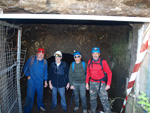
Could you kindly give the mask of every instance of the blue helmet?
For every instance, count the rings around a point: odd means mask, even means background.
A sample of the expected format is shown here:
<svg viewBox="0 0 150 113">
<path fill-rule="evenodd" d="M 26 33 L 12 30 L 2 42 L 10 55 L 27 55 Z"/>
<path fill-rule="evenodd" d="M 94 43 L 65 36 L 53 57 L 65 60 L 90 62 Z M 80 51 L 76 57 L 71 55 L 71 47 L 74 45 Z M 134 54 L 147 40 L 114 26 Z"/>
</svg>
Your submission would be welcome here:
<svg viewBox="0 0 150 113">
<path fill-rule="evenodd" d="M 75 51 L 73 55 L 73 56 L 77 55 L 81 55 L 82 54 L 78 51 Z"/>
<path fill-rule="evenodd" d="M 95 46 L 92 50 L 92 53 L 96 52 L 100 53 L 100 48 L 96 47 Z"/>
</svg>

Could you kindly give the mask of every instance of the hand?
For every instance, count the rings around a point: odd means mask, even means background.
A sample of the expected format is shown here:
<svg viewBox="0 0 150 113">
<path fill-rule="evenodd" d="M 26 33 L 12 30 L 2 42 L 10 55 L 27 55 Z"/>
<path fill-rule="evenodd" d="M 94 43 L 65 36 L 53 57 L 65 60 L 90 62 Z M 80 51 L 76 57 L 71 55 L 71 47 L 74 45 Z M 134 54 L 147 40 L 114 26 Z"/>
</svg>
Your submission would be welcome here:
<svg viewBox="0 0 150 113">
<path fill-rule="evenodd" d="M 75 89 L 75 87 L 73 86 L 71 86 L 70 89 Z"/>
<path fill-rule="evenodd" d="M 89 90 L 89 85 L 90 84 L 86 83 L 86 89 Z"/>
<path fill-rule="evenodd" d="M 27 80 L 28 78 L 28 80 L 32 78 L 29 76 L 28 76 Z"/>
<path fill-rule="evenodd" d="M 68 90 L 70 85 L 69 86 L 69 82 L 66 86 L 67 91 Z"/>
<path fill-rule="evenodd" d="M 51 83 L 51 81 L 49 81 L 49 87 L 52 91 L 53 87 Z"/>
<path fill-rule="evenodd" d="M 45 83 L 44 87 L 46 88 L 48 85 L 46 80 Z"/>
<path fill-rule="evenodd" d="M 111 89 L 110 88 L 110 86 L 108 85 L 106 85 L 105 90 Z"/>
</svg>

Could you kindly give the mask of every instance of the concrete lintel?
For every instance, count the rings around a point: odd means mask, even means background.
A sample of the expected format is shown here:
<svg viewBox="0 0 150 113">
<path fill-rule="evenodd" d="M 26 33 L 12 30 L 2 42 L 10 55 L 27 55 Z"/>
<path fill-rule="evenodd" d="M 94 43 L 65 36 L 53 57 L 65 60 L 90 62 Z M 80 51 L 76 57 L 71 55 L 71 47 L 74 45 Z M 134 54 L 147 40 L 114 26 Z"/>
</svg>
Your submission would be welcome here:
<svg viewBox="0 0 150 113">
<path fill-rule="evenodd" d="M 69 15 L 63 14 L 65 15 L 57 14 L 2 14 L 1 16 L 0 14 L 0 19 L 51 19 L 66 20 L 91 20 L 106 21 L 116 21 L 131 22 L 150 22 L 150 18 L 144 17 L 132 17 L 116 16 L 105 16 L 89 15 Z"/>
</svg>

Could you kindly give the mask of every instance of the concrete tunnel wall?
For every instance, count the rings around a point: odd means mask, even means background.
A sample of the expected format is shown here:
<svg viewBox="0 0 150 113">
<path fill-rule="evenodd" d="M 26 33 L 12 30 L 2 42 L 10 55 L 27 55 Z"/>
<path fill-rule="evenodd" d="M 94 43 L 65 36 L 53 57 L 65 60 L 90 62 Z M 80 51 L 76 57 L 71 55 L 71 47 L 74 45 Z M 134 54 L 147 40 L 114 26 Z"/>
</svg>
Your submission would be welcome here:
<svg viewBox="0 0 150 113">
<path fill-rule="evenodd" d="M 111 89 L 109 91 L 109 96 L 110 98 L 121 97 L 125 98 L 126 77 L 130 76 L 129 75 L 131 57 L 132 55 L 136 54 L 135 52 L 131 51 L 132 47 L 136 48 L 137 43 L 135 39 L 133 42 L 132 31 L 132 27 L 128 25 L 105 26 L 104 24 L 103 26 L 97 25 L 56 25 L 50 24 L 52 25 L 44 24 L 25 24 L 21 26 L 23 31 L 22 36 L 22 49 L 28 48 L 27 49 L 27 55 L 26 59 L 27 59 L 36 52 L 37 48 L 42 47 L 46 49 L 45 59 L 46 58 L 47 59 L 53 55 L 55 51 L 60 50 L 63 52 L 61 53 L 66 53 L 73 54 L 73 51 L 76 50 L 80 51 L 83 57 L 83 59 L 86 63 L 91 57 L 91 49 L 96 46 L 101 48 L 101 57 L 107 60 L 108 63 L 113 73 Z M 114 104 L 113 105 L 113 109 L 114 107 L 115 111 L 119 112 L 122 106 L 122 104 L 123 100 L 116 100 Z"/>
</svg>

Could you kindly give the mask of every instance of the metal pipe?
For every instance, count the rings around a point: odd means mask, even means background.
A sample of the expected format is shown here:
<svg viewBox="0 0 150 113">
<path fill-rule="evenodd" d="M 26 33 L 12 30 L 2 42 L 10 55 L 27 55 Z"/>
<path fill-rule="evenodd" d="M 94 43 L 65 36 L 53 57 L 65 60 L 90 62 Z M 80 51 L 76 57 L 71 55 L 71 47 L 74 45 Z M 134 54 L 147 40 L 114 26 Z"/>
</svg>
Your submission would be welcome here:
<svg viewBox="0 0 150 113">
<path fill-rule="evenodd" d="M 1 71 L 0 70 L 1 75 L 3 75 L 10 71 L 12 68 L 16 66 L 16 63 L 13 64 L 13 65 Z"/>
<path fill-rule="evenodd" d="M 20 79 L 21 75 L 20 70 L 20 59 L 21 45 L 21 39 L 22 29 L 18 29 L 18 40 L 17 45 L 18 43 L 17 48 L 17 87 L 18 99 L 19 109 L 19 113 L 22 113 L 22 109 L 21 98 L 20 83 Z"/>
</svg>

